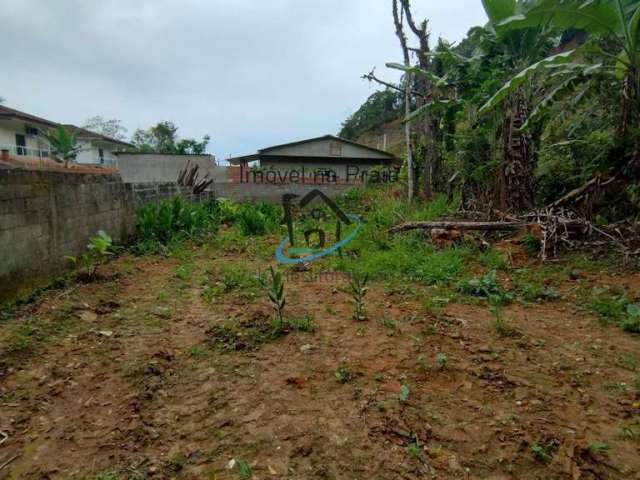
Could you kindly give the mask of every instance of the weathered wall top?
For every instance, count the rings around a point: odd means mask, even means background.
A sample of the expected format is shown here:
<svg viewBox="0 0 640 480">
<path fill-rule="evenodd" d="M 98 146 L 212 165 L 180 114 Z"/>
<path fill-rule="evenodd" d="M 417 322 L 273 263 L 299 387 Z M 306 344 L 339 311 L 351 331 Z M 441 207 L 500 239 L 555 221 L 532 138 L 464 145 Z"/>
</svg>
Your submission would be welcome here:
<svg viewBox="0 0 640 480">
<path fill-rule="evenodd" d="M 185 167 L 188 163 L 199 166 L 199 179 L 207 173 L 217 182 L 219 177 L 225 173 L 215 166 L 215 158 L 211 155 L 180 155 L 158 154 L 118 153 L 118 166 L 124 183 L 176 182 L 179 171 Z"/>
</svg>

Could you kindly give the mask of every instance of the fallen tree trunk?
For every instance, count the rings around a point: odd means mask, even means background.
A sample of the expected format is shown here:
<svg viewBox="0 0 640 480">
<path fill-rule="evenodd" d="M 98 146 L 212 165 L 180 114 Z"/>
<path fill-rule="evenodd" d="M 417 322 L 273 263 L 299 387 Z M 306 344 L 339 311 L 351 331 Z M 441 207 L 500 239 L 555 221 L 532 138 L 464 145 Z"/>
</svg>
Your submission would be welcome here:
<svg viewBox="0 0 640 480">
<path fill-rule="evenodd" d="M 477 222 L 455 221 L 426 221 L 424 222 L 410 222 L 392 227 L 389 231 L 392 233 L 396 233 L 414 230 L 429 230 L 433 229 L 454 230 L 500 231 L 503 230 L 519 230 L 535 223 L 536 222 Z"/>
<path fill-rule="evenodd" d="M 478 222 L 456 221 L 426 221 L 424 222 L 409 222 L 393 227 L 388 231 L 391 233 L 397 233 L 414 230 L 429 230 L 433 229 L 454 230 L 496 231 L 517 231 L 535 225 L 539 225 L 539 222 Z M 575 221 L 560 221 L 561 225 L 567 228 L 582 228 L 585 224 Z"/>
</svg>

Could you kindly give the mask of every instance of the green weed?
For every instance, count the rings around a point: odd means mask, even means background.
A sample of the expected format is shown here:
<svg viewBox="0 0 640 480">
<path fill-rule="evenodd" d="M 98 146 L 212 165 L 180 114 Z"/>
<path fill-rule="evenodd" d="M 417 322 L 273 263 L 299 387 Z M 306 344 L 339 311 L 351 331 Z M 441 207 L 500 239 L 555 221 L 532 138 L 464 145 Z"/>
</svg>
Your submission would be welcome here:
<svg viewBox="0 0 640 480">
<path fill-rule="evenodd" d="M 447 355 L 442 352 L 438 352 L 436 356 L 436 361 L 438 366 L 441 371 L 444 370 L 447 366 L 449 362 Z"/>
<path fill-rule="evenodd" d="M 348 383 L 354 379 L 354 375 L 349 369 L 348 365 L 342 364 L 335 370 L 334 375 L 338 382 L 344 384 Z"/>
<path fill-rule="evenodd" d="M 158 204 L 150 203 L 138 210 L 137 217 L 137 230 L 139 242 L 135 249 L 138 253 L 156 253 L 162 250 L 161 246 L 166 246 L 172 241 L 181 241 L 187 239 L 199 238 L 211 232 L 216 232 L 220 224 L 220 208 L 216 199 L 205 202 L 191 202 L 179 196 L 172 199 L 164 200 Z"/>
<path fill-rule="evenodd" d="M 270 266 L 270 277 L 262 276 L 259 277 L 259 281 L 261 285 L 265 290 L 275 312 L 274 321 L 274 326 L 276 330 L 282 330 L 285 326 L 284 309 L 286 302 L 284 291 L 284 285 L 282 273 Z"/>
<path fill-rule="evenodd" d="M 505 254 L 493 248 L 489 248 L 479 254 L 478 259 L 481 265 L 492 270 L 508 270 L 510 266 L 509 261 Z"/>
<path fill-rule="evenodd" d="M 602 442 L 595 442 L 590 444 L 588 448 L 590 453 L 593 454 L 599 454 L 607 452 L 612 448 L 606 443 Z"/>
<path fill-rule="evenodd" d="M 386 328 L 391 329 L 395 329 L 396 327 L 396 322 L 391 318 L 387 312 L 386 311 L 380 321 L 380 325 Z"/>
<path fill-rule="evenodd" d="M 533 234 L 529 233 L 523 236 L 521 243 L 525 251 L 529 257 L 536 257 L 540 253 L 542 246 L 542 241 Z"/>
<path fill-rule="evenodd" d="M 406 384 L 402 384 L 400 390 L 399 395 L 399 399 L 400 403 L 405 403 L 408 401 L 410 394 L 410 387 Z"/>
<path fill-rule="evenodd" d="M 501 308 L 499 304 L 491 306 L 490 310 L 494 317 L 491 323 L 493 330 L 501 337 L 510 337 L 516 335 L 517 331 L 509 325 L 502 314 Z"/>
<path fill-rule="evenodd" d="M 640 333 L 640 307 L 630 301 L 625 292 L 620 293 L 610 289 L 594 288 L 593 290 L 582 294 L 588 306 L 593 312 L 597 314 L 601 322 L 605 324 L 612 322 L 618 324 L 624 331 L 632 333 Z"/>
<path fill-rule="evenodd" d="M 481 277 L 466 280 L 460 283 L 459 289 L 462 293 L 490 300 L 494 304 L 501 304 L 506 303 L 512 299 L 512 295 L 504 290 L 498 283 L 496 270 L 492 270 Z"/>
<path fill-rule="evenodd" d="M 407 447 L 407 452 L 410 458 L 418 458 L 420 454 L 420 448 L 417 442 L 411 442 Z"/>
<path fill-rule="evenodd" d="M 606 323 L 611 321 L 618 322 L 623 319 L 629 302 L 625 294 L 617 294 L 608 289 L 594 288 L 589 294 L 587 300 L 587 304 L 590 309 L 599 316 L 602 321 Z"/>
<path fill-rule="evenodd" d="M 191 357 L 196 358 L 200 358 L 206 356 L 208 352 L 207 348 L 203 346 L 199 345 L 193 345 L 190 349 L 189 353 Z"/>
<path fill-rule="evenodd" d="M 240 459 L 236 459 L 236 463 L 238 467 L 238 471 L 239 475 L 242 480 L 248 480 L 253 478 L 253 470 L 250 464 L 245 461 Z"/>
<path fill-rule="evenodd" d="M 551 440 L 535 442 L 532 444 L 531 451 L 535 459 L 544 462 L 546 462 L 550 460 L 558 449 L 560 445 L 558 439 L 549 439 Z"/>
<path fill-rule="evenodd" d="M 315 329 L 315 323 L 313 315 L 309 313 L 305 313 L 302 317 L 298 318 L 295 317 L 288 320 L 289 326 L 295 330 L 307 332 L 313 332 Z"/>
<path fill-rule="evenodd" d="M 186 264 L 184 265 L 180 265 L 180 266 L 176 268 L 175 276 L 181 280 L 185 282 L 189 280 L 194 269 L 193 265 Z"/>
<path fill-rule="evenodd" d="M 353 318 L 359 321 L 366 320 L 367 316 L 364 301 L 364 297 L 366 296 L 368 289 L 367 285 L 368 281 L 368 274 L 353 273 L 349 285 L 351 294 L 354 305 L 354 311 Z"/>
<path fill-rule="evenodd" d="M 119 480 L 119 475 L 114 471 L 103 471 L 105 472 L 101 472 L 96 475 L 95 480 Z"/>
<path fill-rule="evenodd" d="M 255 204 L 242 204 L 236 213 L 234 219 L 237 223 L 242 234 L 246 236 L 259 236 L 277 230 L 280 221 L 282 217 L 282 212 L 280 208 L 272 204 L 264 203 L 257 203 Z"/>
<path fill-rule="evenodd" d="M 427 360 L 425 359 L 424 355 L 419 355 L 416 360 L 416 364 L 419 370 L 420 370 L 424 373 L 426 373 L 430 371 L 432 367 L 431 366 Z"/>
<path fill-rule="evenodd" d="M 88 280 L 92 280 L 95 276 L 97 268 L 100 264 L 104 263 L 108 256 L 113 254 L 112 249 L 113 247 L 112 238 L 105 232 L 101 229 L 96 236 L 91 237 L 87 246 L 87 252 L 78 257 L 72 256 L 65 257 L 75 268 L 80 267 L 84 271 L 82 272 Z"/>
<path fill-rule="evenodd" d="M 20 325 L 10 331 L 8 338 L 4 341 L 7 352 L 12 353 L 26 350 L 32 345 L 32 336 L 38 331 L 37 328 L 27 325 Z"/>
</svg>

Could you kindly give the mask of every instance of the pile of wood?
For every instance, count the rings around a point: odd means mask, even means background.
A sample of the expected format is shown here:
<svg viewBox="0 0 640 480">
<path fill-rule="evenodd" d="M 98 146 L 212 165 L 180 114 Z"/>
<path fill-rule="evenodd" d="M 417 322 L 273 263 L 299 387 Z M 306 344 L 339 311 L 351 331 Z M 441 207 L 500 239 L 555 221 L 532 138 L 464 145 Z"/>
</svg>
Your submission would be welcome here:
<svg viewBox="0 0 640 480">
<path fill-rule="evenodd" d="M 559 208 L 547 208 L 516 217 L 495 212 L 503 219 L 496 221 L 429 221 L 407 222 L 391 228 L 390 233 L 395 234 L 415 230 L 428 230 L 435 244 L 439 244 L 443 241 L 459 238 L 468 238 L 462 232 L 472 231 L 485 232 L 532 232 L 541 242 L 540 256 L 542 260 L 555 256 L 561 247 L 572 250 L 588 248 L 601 248 L 620 252 L 627 261 L 630 257 L 640 255 L 640 248 L 634 244 L 639 238 L 637 224 L 628 221 L 606 226 L 598 226 L 570 210 Z"/>
<path fill-rule="evenodd" d="M 188 187 L 192 187 L 192 194 L 199 194 L 205 191 L 213 182 L 208 173 L 200 179 L 198 179 L 198 175 L 199 165 L 195 165 L 191 166 L 191 161 L 189 160 L 184 168 L 179 172 L 177 180 L 178 185 Z"/>
</svg>

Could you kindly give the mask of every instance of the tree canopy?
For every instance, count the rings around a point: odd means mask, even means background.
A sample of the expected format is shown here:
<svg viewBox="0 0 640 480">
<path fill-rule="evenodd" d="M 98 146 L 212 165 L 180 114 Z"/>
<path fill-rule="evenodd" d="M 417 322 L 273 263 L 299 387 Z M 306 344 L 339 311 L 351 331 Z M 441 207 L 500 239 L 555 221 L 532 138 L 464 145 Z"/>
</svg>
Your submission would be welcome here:
<svg viewBox="0 0 640 480">
<path fill-rule="evenodd" d="M 431 188 L 441 191 L 448 190 L 447 179 L 454 178 L 461 193 L 463 206 L 499 208 L 505 211 L 526 211 L 549 204 L 584 185 L 596 185 L 580 208 L 593 212 L 599 203 L 612 219 L 640 207 L 640 57 L 638 50 L 640 39 L 640 0 L 482 0 L 489 22 L 485 25 L 471 28 L 466 37 L 455 46 L 440 38 L 435 48 L 407 38 L 410 61 L 386 63 L 388 67 L 401 70 L 412 81 L 411 95 L 406 102 L 398 92 L 403 85 L 389 83 L 371 73 L 364 77 L 386 87 L 372 95 L 358 111 L 343 123 L 342 135 L 353 138 L 401 114 L 402 103 L 409 103 L 409 113 L 402 116 L 412 129 L 406 148 L 413 159 L 408 177 L 417 176 L 415 183 L 423 185 L 423 196 L 428 199 Z M 422 33 L 412 17 L 408 0 L 392 0 L 396 30 Z M 405 15 L 397 15 L 398 1 Z M 609 186 L 606 191 L 596 187 L 602 183 Z"/>
<path fill-rule="evenodd" d="M 147 130 L 137 129 L 133 135 L 131 141 L 140 152 L 153 153 L 184 154 L 205 154 L 210 140 L 209 135 L 205 135 L 200 142 L 191 138 L 179 139 L 177 134 L 178 128 L 175 124 L 169 121 L 162 121 Z"/>
<path fill-rule="evenodd" d="M 344 122 L 338 136 L 348 139 L 353 140 L 365 132 L 397 118 L 401 115 L 403 103 L 402 93 L 391 89 L 387 89 L 374 92 L 357 111 Z"/>
</svg>

